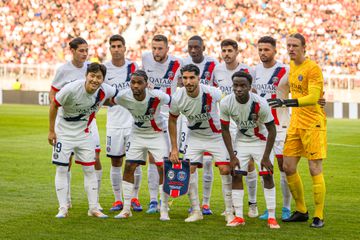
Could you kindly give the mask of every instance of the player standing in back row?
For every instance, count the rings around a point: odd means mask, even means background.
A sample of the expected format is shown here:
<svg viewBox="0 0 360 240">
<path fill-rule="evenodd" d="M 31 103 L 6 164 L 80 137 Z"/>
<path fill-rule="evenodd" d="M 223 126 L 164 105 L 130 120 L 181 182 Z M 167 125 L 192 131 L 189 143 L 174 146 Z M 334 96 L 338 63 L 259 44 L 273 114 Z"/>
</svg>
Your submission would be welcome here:
<svg viewBox="0 0 360 240">
<path fill-rule="evenodd" d="M 238 44 L 235 40 L 231 39 L 226 39 L 221 42 L 221 56 L 224 62 L 216 66 L 214 72 L 214 81 L 218 86 L 222 92 L 223 96 L 231 94 L 233 91 L 232 87 L 233 87 L 232 75 L 236 72 L 240 71 L 244 71 L 248 73 L 253 77 L 255 73 L 252 68 L 245 64 L 241 63 L 237 60 L 239 53 Z M 249 207 L 248 216 L 253 218 L 258 216 L 258 210 L 256 201 L 257 187 L 257 174 L 252 160 L 249 164 L 248 174 L 245 178 L 248 191 L 248 199 Z M 230 120 L 230 132 L 234 141 L 238 130 L 236 125 L 233 120 Z"/>
<path fill-rule="evenodd" d="M 259 39 L 258 44 L 258 52 L 261 62 L 255 68 L 255 78 L 252 85 L 259 95 L 267 99 L 279 98 L 284 99 L 288 99 L 290 90 L 288 81 L 289 67 L 275 60 L 276 50 L 276 40 L 268 35 Z M 290 211 L 291 203 L 291 194 L 287 182 L 285 173 L 283 169 L 283 150 L 286 133 L 290 119 L 289 108 L 279 108 L 277 109 L 272 109 L 272 113 L 277 132 L 276 138 L 273 150 L 277 159 L 278 165 L 280 172 L 280 181 L 283 199 L 282 216 L 282 220 L 289 218 L 291 213 Z M 268 218 L 268 211 L 266 210 L 264 214 L 260 216 L 260 219 L 267 220 Z"/>
<path fill-rule="evenodd" d="M 115 201 L 110 211 L 119 211 L 123 209 L 122 194 L 122 166 L 123 158 L 125 155 L 125 147 L 131 132 L 131 127 L 133 122 L 133 118 L 128 110 L 120 106 L 112 106 L 108 108 L 106 130 L 107 128 L 106 148 L 107 156 L 111 158 L 111 164 L 110 177 L 115 199 Z M 136 71 L 138 67 L 136 63 L 125 59 L 125 53 L 126 49 L 125 44 L 125 39 L 119 35 L 114 35 L 109 39 L 110 49 L 112 59 L 104 64 L 107 68 L 107 74 L 104 81 L 118 90 L 130 89 L 130 78 L 132 73 Z M 140 166 L 135 170 L 134 195 L 131 200 L 131 205 L 134 211 L 142 211 L 142 208 L 138 200 L 138 193 L 141 180 L 141 168 Z"/>
<path fill-rule="evenodd" d="M 155 35 L 152 40 L 151 44 L 152 50 L 151 52 L 147 52 L 142 55 L 142 66 L 148 77 L 148 83 L 149 87 L 160 90 L 171 96 L 176 90 L 180 73 L 181 63 L 180 59 L 168 54 L 169 49 L 168 40 L 164 35 Z M 154 164 L 154 159 L 150 153 L 149 155 L 149 160 L 150 162 L 148 172 L 148 183 L 150 195 L 150 204 L 147 213 L 154 213 L 158 211 L 158 187 L 159 177 L 156 166 Z M 169 115 L 169 105 L 165 105 L 161 107 L 161 114 L 165 117 L 166 125 Z"/>
<path fill-rule="evenodd" d="M 204 55 L 205 47 L 203 39 L 199 36 L 196 35 L 191 37 L 188 41 L 188 50 L 189 56 L 183 59 L 183 65 L 192 64 L 197 66 L 200 70 L 200 84 L 218 87 L 214 81 L 213 76 L 215 66 L 219 64 L 216 59 L 207 55 Z M 213 181 L 213 177 L 212 156 L 207 152 L 205 152 L 203 158 L 203 190 L 202 211 L 203 215 L 211 215 L 210 202 Z M 186 138 L 188 132 L 186 116 L 181 115 L 181 135 L 180 137 L 181 141 L 179 151 L 183 154 L 183 148 L 185 144 Z M 198 177 L 198 171 L 195 171 L 196 177 Z"/>
</svg>

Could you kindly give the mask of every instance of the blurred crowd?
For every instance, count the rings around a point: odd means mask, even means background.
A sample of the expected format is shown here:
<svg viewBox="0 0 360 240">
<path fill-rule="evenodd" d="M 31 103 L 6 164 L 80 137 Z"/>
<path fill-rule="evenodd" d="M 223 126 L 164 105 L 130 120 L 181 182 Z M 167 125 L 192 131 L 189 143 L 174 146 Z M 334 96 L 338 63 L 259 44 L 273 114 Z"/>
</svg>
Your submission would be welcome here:
<svg viewBox="0 0 360 240">
<path fill-rule="evenodd" d="M 74 37 L 80 36 L 86 39 L 90 46 L 89 53 L 92 58 L 101 59 L 105 57 L 107 52 L 107 41 L 109 36 L 114 33 L 121 33 L 127 28 L 131 21 L 131 16 L 136 10 L 131 1 L 107 0 L 64 0 L 45 1 L 29 0 L 6 0 L 0 2 L 0 42 L 5 43 L 0 50 L 0 57 L 1 63 L 17 63 L 36 64 L 41 63 L 56 64 L 70 58 L 67 44 Z"/>
<path fill-rule="evenodd" d="M 107 0 L 99 0 L 95 1 L 87 0 L 45 1 L 41 4 L 34 0 L 10 1 L 0 1 L 0 39 L 4 44 L 0 51 L 0 59 L 2 63 L 25 63 L 32 64 L 45 62 L 49 64 L 61 62 L 68 58 L 67 45 L 70 39 L 76 36 L 81 36 L 88 40 L 90 47 L 90 57 L 101 60 L 106 59 L 107 49 L 107 39 L 113 34 L 122 32 L 130 25 L 132 13 L 136 13 L 145 20 L 145 29 L 137 44 L 130 48 L 127 55 L 134 60 L 139 60 L 142 52 L 149 49 L 150 43 L 154 34 L 164 34 L 170 39 L 170 53 L 179 56 L 186 56 L 187 39 L 193 35 L 201 35 L 205 41 L 207 54 L 220 58 L 220 41 L 226 38 L 232 38 L 237 40 L 241 49 L 240 60 L 250 65 L 254 65 L 259 61 L 256 49 L 256 42 L 261 36 L 270 35 L 277 39 L 278 49 L 278 60 L 288 63 L 288 58 L 286 52 L 286 37 L 289 33 L 300 32 L 307 36 L 307 53 L 309 57 L 317 61 L 327 73 L 340 74 L 360 74 L 360 5 L 358 0 L 304 0 L 300 1 L 290 0 L 235 0 L 231 1 L 221 0 L 201 0 L 197 1 L 177 0 L 169 0 L 163 14 L 156 16 L 152 15 L 152 21 L 146 21 L 145 16 L 152 8 L 146 5 L 145 0 L 143 9 L 135 8 L 131 1 Z"/>
</svg>

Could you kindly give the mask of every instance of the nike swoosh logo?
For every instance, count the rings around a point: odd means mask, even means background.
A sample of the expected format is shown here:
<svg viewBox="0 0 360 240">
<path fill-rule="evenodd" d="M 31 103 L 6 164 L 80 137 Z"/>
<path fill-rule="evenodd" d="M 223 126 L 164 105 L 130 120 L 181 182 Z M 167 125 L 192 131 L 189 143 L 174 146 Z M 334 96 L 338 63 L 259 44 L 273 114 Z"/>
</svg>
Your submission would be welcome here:
<svg viewBox="0 0 360 240">
<path fill-rule="evenodd" d="M 65 188 L 58 188 L 60 189 L 56 189 L 56 191 L 60 191 L 64 189 Z"/>
<path fill-rule="evenodd" d="M 219 79 L 216 81 L 220 82 L 224 80 L 225 79 Z"/>
<path fill-rule="evenodd" d="M 184 109 L 184 113 L 188 112 L 189 110 L 190 112 L 190 109 L 186 109 L 185 111 Z"/>
<path fill-rule="evenodd" d="M 147 72 L 155 72 L 152 70 L 147 70 Z"/>
<path fill-rule="evenodd" d="M 80 106 L 81 104 L 76 103 L 75 106 Z"/>
<path fill-rule="evenodd" d="M 116 77 L 110 77 L 112 78 L 109 77 L 108 79 L 109 81 L 115 78 Z"/>
</svg>

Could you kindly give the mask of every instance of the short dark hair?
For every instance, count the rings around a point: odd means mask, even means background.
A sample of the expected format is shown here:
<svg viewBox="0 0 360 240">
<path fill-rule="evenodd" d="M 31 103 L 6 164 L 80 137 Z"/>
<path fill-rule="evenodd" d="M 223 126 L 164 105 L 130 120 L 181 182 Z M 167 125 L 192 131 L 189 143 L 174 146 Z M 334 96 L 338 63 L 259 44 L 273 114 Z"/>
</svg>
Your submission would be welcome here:
<svg viewBox="0 0 360 240">
<path fill-rule="evenodd" d="M 72 49 L 76 50 L 79 46 L 79 45 L 83 44 L 87 44 L 86 40 L 80 37 L 79 37 L 72 39 L 69 43 L 70 49 Z"/>
<path fill-rule="evenodd" d="M 105 78 L 107 70 L 105 65 L 95 62 L 88 64 L 86 72 L 86 74 L 87 76 L 90 72 L 95 73 L 99 71 L 102 73 L 103 78 Z"/>
<path fill-rule="evenodd" d="M 231 79 L 234 80 L 235 77 L 242 77 L 247 79 L 250 85 L 252 84 L 252 76 L 248 73 L 242 70 L 241 70 L 239 71 L 238 71 L 233 74 Z"/>
<path fill-rule="evenodd" d="M 258 40 L 258 44 L 263 43 L 267 43 L 271 44 L 275 49 L 276 47 L 276 41 L 273 37 L 269 36 L 264 36 L 262 37 Z"/>
<path fill-rule="evenodd" d="M 199 76 L 200 74 L 200 70 L 196 65 L 192 64 L 187 64 L 189 65 L 184 65 L 186 66 L 182 67 L 180 71 L 180 72 L 182 76 L 184 72 L 194 72 L 196 76 Z"/>
<path fill-rule="evenodd" d="M 235 40 L 231 39 L 226 39 L 222 41 L 220 45 L 221 45 L 221 48 L 227 46 L 231 46 L 236 50 L 238 50 L 238 44 Z"/>
<path fill-rule="evenodd" d="M 168 44 L 168 40 L 166 36 L 158 34 L 159 35 L 155 35 L 152 40 L 153 41 L 161 42 L 161 41 L 165 43 L 166 47 Z"/>
<path fill-rule="evenodd" d="M 188 41 L 193 40 L 195 40 L 200 42 L 200 44 L 203 44 L 204 41 L 203 40 L 200 36 L 196 35 L 192 36 Z"/>
<path fill-rule="evenodd" d="M 144 78 L 144 79 L 147 83 L 148 79 L 148 77 L 145 71 L 140 69 L 136 70 L 133 74 L 132 72 L 131 77 L 136 76 Z"/>
<path fill-rule="evenodd" d="M 125 40 L 121 35 L 117 34 L 116 34 L 112 36 L 111 36 L 109 40 L 109 42 L 110 46 L 112 42 L 117 41 L 121 41 L 124 46 L 125 46 Z"/>
<path fill-rule="evenodd" d="M 297 39 L 300 40 L 300 41 L 303 47 L 304 46 L 306 45 L 306 41 L 304 36 L 302 34 L 298 33 L 293 33 L 295 34 L 290 34 L 289 37 L 292 37 Z"/>
</svg>

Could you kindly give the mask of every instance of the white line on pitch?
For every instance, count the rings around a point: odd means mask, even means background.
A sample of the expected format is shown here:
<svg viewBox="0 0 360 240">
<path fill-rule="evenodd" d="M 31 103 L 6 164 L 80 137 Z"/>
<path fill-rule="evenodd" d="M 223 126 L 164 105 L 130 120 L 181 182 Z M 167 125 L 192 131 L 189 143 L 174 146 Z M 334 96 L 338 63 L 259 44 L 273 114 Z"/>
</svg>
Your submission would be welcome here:
<svg viewBox="0 0 360 240">
<path fill-rule="evenodd" d="M 360 148 L 360 145 L 356 145 L 344 144 L 330 143 L 328 143 L 328 145 L 339 146 L 349 147 L 356 148 Z"/>
</svg>

